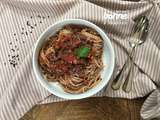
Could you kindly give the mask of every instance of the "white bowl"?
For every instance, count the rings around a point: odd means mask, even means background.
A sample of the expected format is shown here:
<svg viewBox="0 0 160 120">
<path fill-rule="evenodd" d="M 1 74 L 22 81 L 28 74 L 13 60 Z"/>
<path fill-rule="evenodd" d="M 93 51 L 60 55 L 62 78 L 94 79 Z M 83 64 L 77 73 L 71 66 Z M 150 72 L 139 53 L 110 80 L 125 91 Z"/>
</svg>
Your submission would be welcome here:
<svg viewBox="0 0 160 120">
<path fill-rule="evenodd" d="M 66 99 L 80 99 L 92 96 L 93 95 L 100 91 L 109 81 L 113 72 L 114 68 L 115 61 L 115 57 L 114 50 L 111 44 L 110 40 L 107 36 L 105 32 L 96 25 L 88 21 L 80 19 L 65 19 L 67 20 L 63 20 L 56 23 L 47 28 L 40 36 L 37 41 L 35 45 L 35 48 L 33 52 L 33 69 L 37 79 L 41 84 L 42 86 L 48 90 L 48 91 L 57 96 Z M 39 52 L 42 46 L 46 39 L 53 35 L 60 29 L 67 24 L 71 24 L 82 25 L 89 27 L 97 31 L 100 35 L 104 41 L 103 56 L 103 63 L 105 67 L 104 68 L 101 73 L 101 76 L 102 80 L 95 86 L 87 91 L 83 93 L 77 94 L 73 94 L 65 92 L 58 82 L 49 82 L 43 78 L 42 71 L 41 73 L 40 67 L 38 63 L 38 58 Z"/>
</svg>

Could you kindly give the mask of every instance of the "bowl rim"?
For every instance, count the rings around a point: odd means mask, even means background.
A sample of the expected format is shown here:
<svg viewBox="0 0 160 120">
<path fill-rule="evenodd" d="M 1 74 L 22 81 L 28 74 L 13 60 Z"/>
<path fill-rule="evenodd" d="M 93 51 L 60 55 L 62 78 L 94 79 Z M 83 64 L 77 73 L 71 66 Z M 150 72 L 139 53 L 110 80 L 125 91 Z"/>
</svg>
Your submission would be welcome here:
<svg viewBox="0 0 160 120">
<path fill-rule="evenodd" d="M 97 93 L 105 87 L 109 81 L 113 73 L 115 65 L 115 54 L 114 49 L 112 45 L 110 40 L 105 32 L 98 26 L 91 22 L 87 20 L 81 19 L 63 19 L 65 20 L 58 21 L 52 24 L 43 31 L 38 38 L 35 44 L 33 51 L 32 62 L 33 70 L 37 80 L 38 80 L 43 87 L 51 93 L 54 94 L 54 95 L 64 99 L 79 99 L 86 98 L 92 96 Z M 79 25 L 83 25 L 84 21 L 87 25 L 88 24 L 93 27 L 92 29 L 96 30 L 99 34 L 103 34 L 107 39 L 106 40 L 110 50 L 113 62 L 112 60 L 111 64 L 111 68 L 110 72 L 111 71 L 108 78 L 108 82 L 107 82 L 101 87 L 98 88 L 100 89 L 95 89 L 94 92 L 91 92 L 87 94 L 85 94 L 85 92 L 82 94 L 78 94 L 66 95 L 58 94 L 57 92 L 53 92 L 53 90 L 52 90 L 43 83 L 39 76 L 38 70 L 36 69 L 39 69 L 35 66 L 38 62 L 36 64 L 36 60 L 37 61 L 35 57 L 37 53 L 36 50 L 37 52 L 37 47 L 42 38 L 45 34 L 47 32 L 53 27 L 58 24 L 64 23 L 67 22 L 67 24 L 64 25 L 71 24 L 73 23 L 68 23 L 69 22 L 71 21 L 76 21 L 78 25 L 78 22 L 83 22 L 83 23 Z M 43 40 L 45 40 L 44 38 Z"/>
</svg>

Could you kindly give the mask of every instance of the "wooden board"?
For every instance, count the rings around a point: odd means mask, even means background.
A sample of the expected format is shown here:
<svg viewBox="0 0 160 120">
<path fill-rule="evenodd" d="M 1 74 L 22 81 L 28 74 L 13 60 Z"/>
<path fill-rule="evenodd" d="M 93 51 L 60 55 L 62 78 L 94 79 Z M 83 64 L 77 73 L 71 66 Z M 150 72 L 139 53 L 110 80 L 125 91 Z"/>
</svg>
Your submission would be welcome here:
<svg viewBox="0 0 160 120">
<path fill-rule="evenodd" d="M 145 98 L 138 99 L 134 100 L 121 99 L 117 98 L 101 97 L 102 98 L 90 98 L 81 100 L 71 101 L 64 102 L 54 103 L 43 105 L 36 106 L 21 118 L 21 120 L 141 120 L 140 115 L 140 109 L 145 99 Z"/>
</svg>

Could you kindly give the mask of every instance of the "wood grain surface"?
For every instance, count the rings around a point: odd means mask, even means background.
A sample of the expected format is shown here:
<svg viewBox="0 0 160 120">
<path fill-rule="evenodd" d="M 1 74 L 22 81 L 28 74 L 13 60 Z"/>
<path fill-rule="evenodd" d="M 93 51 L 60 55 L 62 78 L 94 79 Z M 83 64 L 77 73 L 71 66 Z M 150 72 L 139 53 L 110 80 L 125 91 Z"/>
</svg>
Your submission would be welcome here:
<svg viewBox="0 0 160 120">
<path fill-rule="evenodd" d="M 138 99 L 132 100 L 122 99 L 116 98 L 103 97 L 99 98 L 89 98 L 80 100 L 72 101 L 61 102 L 55 103 L 51 103 L 49 104 L 36 106 L 32 109 L 19 120 L 141 120 L 140 115 L 140 110 L 141 106 L 145 99 L 145 98 Z"/>
</svg>

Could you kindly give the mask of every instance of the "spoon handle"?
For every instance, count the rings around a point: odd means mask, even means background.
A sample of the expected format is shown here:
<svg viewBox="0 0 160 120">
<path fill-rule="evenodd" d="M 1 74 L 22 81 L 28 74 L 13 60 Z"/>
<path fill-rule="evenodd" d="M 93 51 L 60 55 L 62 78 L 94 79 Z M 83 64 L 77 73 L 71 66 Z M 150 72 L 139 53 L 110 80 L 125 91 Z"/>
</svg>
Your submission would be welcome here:
<svg viewBox="0 0 160 120">
<path fill-rule="evenodd" d="M 125 72 L 127 67 L 131 61 L 130 58 L 132 58 L 132 55 L 133 57 L 135 50 L 134 52 L 134 48 L 133 46 L 131 53 L 130 53 L 128 58 L 127 59 L 127 60 L 123 66 L 121 70 L 113 81 L 111 86 L 113 90 L 118 90 L 120 88 L 123 81 L 123 77 L 124 73 Z"/>
<path fill-rule="evenodd" d="M 126 69 L 127 68 L 129 59 L 127 59 L 127 60 L 123 66 L 121 70 L 113 81 L 111 86 L 113 90 L 118 90 L 120 87 L 122 83 L 123 79 L 121 78 L 123 78 L 123 74 Z"/>
</svg>

